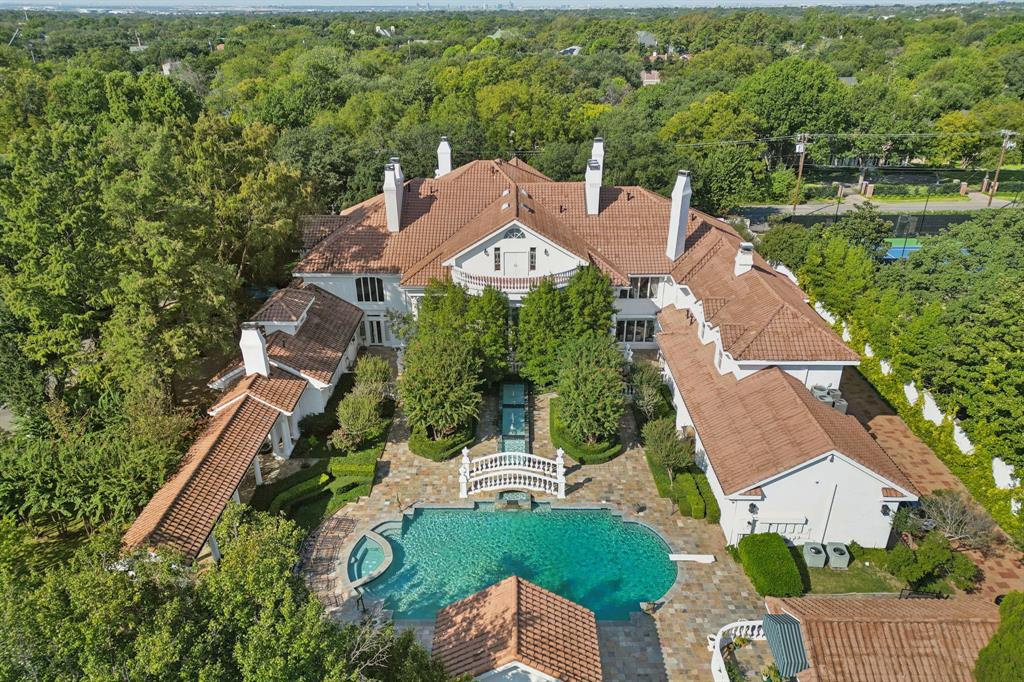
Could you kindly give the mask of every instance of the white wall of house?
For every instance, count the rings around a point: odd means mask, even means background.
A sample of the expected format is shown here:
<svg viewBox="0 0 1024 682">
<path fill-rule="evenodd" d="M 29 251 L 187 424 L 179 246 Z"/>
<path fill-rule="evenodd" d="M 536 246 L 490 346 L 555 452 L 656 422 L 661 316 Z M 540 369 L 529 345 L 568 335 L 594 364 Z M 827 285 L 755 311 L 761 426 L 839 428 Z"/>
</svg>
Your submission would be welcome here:
<svg viewBox="0 0 1024 682">
<path fill-rule="evenodd" d="M 305 273 L 295 272 L 295 276 L 324 289 L 364 311 L 365 315 L 360 331 L 357 335 L 362 345 L 398 346 L 398 341 L 390 331 L 386 316 L 389 309 L 403 314 L 412 311 L 411 295 L 399 284 L 401 276 L 393 274 L 371 274 L 363 275 L 341 274 Z M 358 300 L 356 281 L 361 277 L 379 277 L 383 285 L 384 300 L 379 302 Z M 379 325 L 380 335 L 371 331 L 370 325 Z"/>
<path fill-rule="evenodd" d="M 707 473 L 709 483 L 722 511 L 720 525 L 729 544 L 735 544 L 744 535 L 753 532 L 777 532 L 796 544 L 807 542 L 857 542 L 866 547 L 884 547 L 888 541 L 892 517 L 882 515 L 882 487 L 892 487 L 891 483 L 838 453 L 823 453 L 822 457 L 761 485 L 763 497 L 731 499 L 725 495 L 681 394 L 678 390 L 670 370 L 666 366 L 665 375 L 671 387 L 677 428 L 694 428 L 696 464 Z M 753 515 L 748 511 L 752 501 L 759 510 Z M 756 520 L 752 532 L 750 522 Z"/>
<path fill-rule="evenodd" d="M 454 257 L 451 261 L 453 265 L 471 274 L 485 276 L 529 277 L 551 275 L 568 271 L 585 264 L 582 259 L 525 227 L 515 220 L 489 237 Z M 533 271 L 529 269 L 529 253 L 531 248 L 535 249 L 536 267 Z M 514 228 L 518 228 L 523 233 L 523 238 L 509 238 L 505 236 Z M 499 268 L 495 269 L 494 248 L 499 248 Z"/>
<path fill-rule="evenodd" d="M 547 675 L 531 667 L 521 663 L 513 662 L 495 670 L 480 675 L 474 678 L 480 682 L 558 682 L 556 678 Z"/>
<path fill-rule="evenodd" d="M 763 493 L 761 500 L 718 498 L 722 513 L 721 525 L 728 543 L 733 544 L 746 534 L 753 532 L 776 532 L 796 544 L 808 542 L 856 542 L 866 547 L 885 547 L 889 538 L 893 514 L 884 515 L 881 488 L 892 484 L 835 451 L 821 457 L 760 486 Z M 712 487 L 717 497 L 721 489 L 716 480 Z M 758 510 L 752 515 L 749 509 L 752 502 Z M 887 506 L 894 511 L 896 504 L 891 503 Z M 714 475 L 711 470 L 708 477 L 710 482 Z"/>
</svg>

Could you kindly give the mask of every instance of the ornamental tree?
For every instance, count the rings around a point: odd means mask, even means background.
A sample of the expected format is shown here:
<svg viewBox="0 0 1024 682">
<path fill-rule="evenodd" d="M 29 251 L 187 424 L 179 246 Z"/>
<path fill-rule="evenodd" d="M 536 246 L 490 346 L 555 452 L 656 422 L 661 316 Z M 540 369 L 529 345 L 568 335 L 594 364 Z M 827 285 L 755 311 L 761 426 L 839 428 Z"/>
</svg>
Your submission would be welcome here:
<svg viewBox="0 0 1024 682">
<path fill-rule="evenodd" d="M 471 298 L 467 311 L 467 330 L 474 342 L 476 354 L 480 361 L 483 380 L 490 384 L 500 381 L 508 371 L 509 339 L 508 308 L 508 300 L 506 295 L 493 287 L 487 286 L 479 296 Z"/>
<path fill-rule="evenodd" d="M 480 391 L 480 363 L 466 337 L 457 330 L 445 327 L 427 329 L 421 324 L 404 357 L 404 370 L 399 380 L 399 398 L 411 425 L 423 427 L 429 437 L 436 440 L 448 437 L 476 416 L 482 397 Z"/>
<path fill-rule="evenodd" d="M 546 279 L 524 297 L 519 315 L 516 350 L 521 367 L 520 374 L 538 386 L 545 387 L 554 384 L 558 374 L 558 362 L 563 352 L 564 340 L 569 327 L 563 295 Z"/>
<path fill-rule="evenodd" d="M 652 456 L 671 476 L 676 472 L 684 469 L 693 463 L 694 457 L 694 449 L 693 442 L 688 439 L 681 438 L 676 427 L 674 418 L 666 417 L 648 422 L 642 429 L 642 436 L 645 448 Z"/>
<path fill-rule="evenodd" d="M 561 404 L 561 418 L 568 433 L 578 442 L 590 444 L 615 437 L 623 410 L 623 396 L 622 357 L 613 338 L 607 333 L 589 332 L 568 342 L 563 349 L 557 386 Z"/>
<path fill-rule="evenodd" d="M 565 305 L 569 321 L 569 331 L 571 335 L 576 336 L 592 331 L 609 335 L 612 328 L 613 305 L 614 295 L 609 277 L 594 266 L 587 266 L 580 269 L 573 275 L 564 291 Z"/>
</svg>

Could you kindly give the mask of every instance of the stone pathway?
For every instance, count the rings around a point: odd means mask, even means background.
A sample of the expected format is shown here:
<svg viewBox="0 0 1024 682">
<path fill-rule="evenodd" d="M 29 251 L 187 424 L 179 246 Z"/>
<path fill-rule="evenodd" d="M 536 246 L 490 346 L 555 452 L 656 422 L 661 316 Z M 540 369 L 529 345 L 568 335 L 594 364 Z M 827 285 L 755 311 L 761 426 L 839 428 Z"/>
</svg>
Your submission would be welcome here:
<svg viewBox="0 0 1024 682">
<path fill-rule="evenodd" d="M 653 617 L 638 612 L 627 622 L 601 621 L 599 628 L 605 677 L 609 680 L 707 680 L 710 674 L 706 637 L 731 621 L 760 617 L 764 607 L 742 570 L 726 553 L 720 527 L 680 516 L 671 502 L 658 497 L 641 449 L 637 446 L 632 418 L 628 414 L 623 418 L 622 439 L 629 449 L 608 464 L 571 467 L 567 475 L 567 502 L 613 505 L 626 518 L 640 520 L 659 531 L 675 552 L 714 554 L 718 560 L 712 564 L 680 564 L 677 579 Z M 349 543 L 374 526 L 417 503 L 458 503 L 458 458 L 438 464 L 412 454 L 407 445 L 408 427 L 399 413 L 378 467 L 378 480 L 371 495 L 341 509 L 312 535 L 303 549 L 302 573 L 332 617 L 349 620 L 359 617 L 352 595 L 345 593 L 341 558 Z M 547 426 L 548 395 L 535 397 L 534 418 L 534 453 L 551 458 L 554 454 Z M 396 625 L 411 627 L 422 642 L 429 644 L 432 623 L 399 621 Z M 492 438 L 471 448 L 475 455 L 493 452 L 496 446 Z"/>
<path fill-rule="evenodd" d="M 955 476 L 924 442 L 919 439 L 876 391 L 863 375 L 854 368 L 846 368 L 843 373 L 842 388 L 844 396 L 849 402 L 849 411 L 865 425 L 879 443 L 907 475 L 922 494 L 929 494 L 937 490 L 966 490 L 959 478 Z M 984 578 L 977 591 L 980 595 L 991 598 L 1015 590 L 1024 590 L 1024 565 L 1021 554 L 1008 542 L 994 548 L 987 556 L 974 551 L 969 554 L 983 572 Z"/>
</svg>

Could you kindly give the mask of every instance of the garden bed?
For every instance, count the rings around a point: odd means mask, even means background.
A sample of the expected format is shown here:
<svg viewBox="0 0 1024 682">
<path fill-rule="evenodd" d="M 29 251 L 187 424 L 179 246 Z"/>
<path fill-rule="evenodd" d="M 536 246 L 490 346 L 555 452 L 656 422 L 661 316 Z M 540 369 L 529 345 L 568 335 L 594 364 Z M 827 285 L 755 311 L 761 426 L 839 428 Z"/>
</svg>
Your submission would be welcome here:
<svg viewBox="0 0 1024 682">
<path fill-rule="evenodd" d="M 416 455 L 438 462 L 448 460 L 460 453 L 464 447 L 469 447 L 475 440 L 475 421 L 465 425 L 452 435 L 446 438 L 435 440 L 430 439 L 423 427 L 414 427 L 409 438 L 409 448 Z"/>
</svg>

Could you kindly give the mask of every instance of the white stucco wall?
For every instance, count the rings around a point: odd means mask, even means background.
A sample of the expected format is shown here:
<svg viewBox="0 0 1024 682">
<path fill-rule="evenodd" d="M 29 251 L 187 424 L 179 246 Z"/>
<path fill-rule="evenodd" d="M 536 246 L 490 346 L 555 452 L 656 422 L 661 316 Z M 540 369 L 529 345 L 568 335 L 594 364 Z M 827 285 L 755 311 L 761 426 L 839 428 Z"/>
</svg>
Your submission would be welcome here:
<svg viewBox="0 0 1024 682">
<path fill-rule="evenodd" d="M 412 312 L 411 294 L 399 286 L 400 276 L 391 274 L 373 274 L 361 275 L 339 274 L 314 274 L 292 273 L 297 277 L 320 287 L 359 308 L 366 314 L 362 324 L 365 325 L 368 319 L 377 319 L 381 321 L 384 334 L 383 345 L 395 346 L 399 343 L 388 327 L 386 316 L 388 309 L 403 313 Z M 357 300 L 356 280 L 361 276 L 378 277 L 383 281 L 384 302 L 361 302 Z M 356 336 L 361 338 L 362 329 Z"/>
<path fill-rule="evenodd" d="M 893 514 L 883 516 L 881 488 L 891 484 L 838 454 L 832 453 L 761 486 L 764 495 L 762 500 L 730 500 L 723 497 L 718 500 L 722 510 L 722 527 L 728 543 L 735 544 L 744 535 L 753 532 L 777 532 L 795 544 L 809 542 L 856 542 L 866 547 L 885 547 L 889 538 Z M 748 508 L 752 501 L 757 507 L 757 514 L 751 515 Z M 711 470 L 708 475 L 710 481 L 715 474 Z M 721 490 L 716 481 L 713 490 Z M 890 503 L 890 508 L 895 511 L 896 504 Z M 750 520 L 755 520 L 752 532 Z"/>
<path fill-rule="evenodd" d="M 477 676 L 475 679 L 481 682 L 557 682 L 557 678 L 552 677 L 541 672 L 524 664 L 518 663 L 510 663 L 496 670 Z"/>
<path fill-rule="evenodd" d="M 540 276 L 564 272 L 585 264 L 583 260 L 517 222 L 513 221 L 483 241 L 455 257 L 453 261 L 454 266 L 473 274 L 487 276 Z M 505 272 L 505 255 L 512 253 L 522 253 L 527 263 L 530 247 L 536 248 L 537 270 L 518 273 Z M 510 227 L 518 227 L 524 231 L 524 239 L 505 239 L 504 234 Z M 501 252 L 502 270 L 495 270 L 493 250 L 497 246 Z"/>
</svg>

